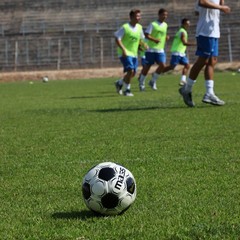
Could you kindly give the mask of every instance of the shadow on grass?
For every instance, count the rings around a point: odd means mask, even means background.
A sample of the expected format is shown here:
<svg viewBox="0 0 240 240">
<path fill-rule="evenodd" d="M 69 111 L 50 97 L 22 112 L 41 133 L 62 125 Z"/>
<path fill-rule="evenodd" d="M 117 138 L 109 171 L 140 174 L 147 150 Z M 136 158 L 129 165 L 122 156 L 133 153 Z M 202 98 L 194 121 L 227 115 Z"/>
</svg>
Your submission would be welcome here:
<svg viewBox="0 0 240 240">
<path fill-rule="evenodd" d="M 206 108 L 205 106 L 201 106 L 201 105 L 194 108 L 190 108 L 186 106 L 182 105 L 183 106 L 169 106 L 165 105 L 164 107 L 163 105 L 161 106 L 143 107 L 138 107 L 120 108 L 113 108 L 105 109 L 89 110 L 89 112 L 98 112 L 102 113 L 113 112 L 119 112 L 136 111 L 141 111 L 154 110 L 169 109 L 167 110 L 174 109 L 183 109 L 190 110 L 195 109 Z"/>
<path fill-rule="evenodd" d="M 203 109 L 211 106 L 204 105 L 200 105 L 194 108 L 190 108 L 184 105 L 179 106 L 179 105 L 161 105 L 157 106 L 146 106 L 142 107 L 136 106 L 131 106 L 112 108 L 98 109 L 94 109 L 74 108 L 54 108 L 38 109 L 28 110 L 25 112 L 30 112 L 31 114 L 44 115 L 54 115 L 67 114 L 72 115 L 86 113 L 104 113 L 125 112 L 143 111 L 160 110 L 168 110 L 183 109 L 186 111 L 193 111 L 193 109 Z"/>
<path fill-rule="evenodd" d="M 70 99 L 74 99 L 72 100 L 77 99 L 84 99 L 99 98 L 105 98 L 112 97 L 110 98 L 118 96 L 114 94 L 115 95 L 112 94 L 110 95 L 100 95 L 86 96 L 74 96 L 67 98 Z"/>
<path fill-rule="evenodd" d="M 92 218 L 98 216 L 98 215 L 91 211 L 83 210 L 84 211 L 80 211 L 64 212 L 57 212 L 52 214 L 52 218 L 57 219 L 66 219 L 66 220 L 70 219 L 74 219 L 87 220 L 88 218 Z"/>
</svg>

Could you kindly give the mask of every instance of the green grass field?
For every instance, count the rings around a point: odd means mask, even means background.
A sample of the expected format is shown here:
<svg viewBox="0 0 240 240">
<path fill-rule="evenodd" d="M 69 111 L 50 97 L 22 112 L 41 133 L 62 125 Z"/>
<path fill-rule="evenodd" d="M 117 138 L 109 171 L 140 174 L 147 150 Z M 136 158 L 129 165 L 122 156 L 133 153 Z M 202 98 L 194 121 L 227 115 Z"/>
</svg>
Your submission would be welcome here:
<svg viewBox="0 0 240 240">
<path fill-rule="evenodd" d="M 132 84 L 133 98 L 116 95 L 113 83 L 115 79 L 101 79 L 52 81 L 48 83 L 36 82 L 32 84 L 28 82 L 4 83 L 0 84 L 0 155 L 1 203 L 0 240 L 20 239 L 93 240 L 157 240 L 166 239 L 170 240 L 191 239 L 240 239 L 240 97 L 240 73 L 234 76 L 228 72 L 216 74 L 215 90 L 218 96 L 227 102 L 222 108 L 208 105 L 201 102 L 204 91 L 203 77 L 201 75 L 194 87 L 193 95 L 196 107 L 191 109 L 185 106 L 178 92 L 178 75 L 166 75 L 158 81 L 158 91 L 154 92 L 149 88 L 143 93 L 139 92 L 136 78 Z M 96 164 L 105 161 L 117 162 L 128 168 L 135 176 L 138 191 L 136 200 L 129 210 L 120 216 L 110 217 L 98 217 L 88 210 L 82 199 L 81 186 L 82 178 L 90 168 Z"/>
</svg>

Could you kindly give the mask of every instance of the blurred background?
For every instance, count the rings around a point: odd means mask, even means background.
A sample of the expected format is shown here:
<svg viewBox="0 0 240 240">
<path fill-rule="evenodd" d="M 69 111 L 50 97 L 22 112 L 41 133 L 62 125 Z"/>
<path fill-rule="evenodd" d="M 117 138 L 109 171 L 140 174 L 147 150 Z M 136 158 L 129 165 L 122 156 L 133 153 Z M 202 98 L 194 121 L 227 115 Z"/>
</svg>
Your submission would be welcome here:
<svg viewBox="0 0 240 240">
<path fill-rule="evenodd" d="M 181 19 L 185 17 L 190 19 L 191 23 L 191 27 L 189 31 L 189 40 L 195 41 L 195 31 L 197 18 L 194 14 L 195 1 L 191 0 L 164 0 L 160 1 L 154 0 L 151 1 L 145 0 L 47 0 L 2 0 L 0 3 L 0 72 L 35 70 L 85 69 L 90 68 L 100 68 L 119 67 L 119 62 L 116 52 L 116 46 L 113 34 L 121 25 L 129 20 L 129 11 L 133 8 L 139 8 L 142 12 L 142 18 L 141 23 L 145 29 L 151 21 L 157 19 L 157 13 L 160 8 L 168 9 L 169 15 L 167 22 L 169 26 L 168 33 L 171 37 L 166 46 L 167 56 L 168 62 L 170 58 L 169 50 L 175 33 L 180 25 Z M 225 1 L 232 9 L 232 13 L 229 15 L 222 14 L 221 23 L 221 28 L 220 51 L 219 62 L 222 63 L 240 62 L 240 16 L 239 12 L 240 0 L 226 1 Z M 188 57 L 192 63 L 195 59 L 195 47 L 188 47 Z"/>
</svg>

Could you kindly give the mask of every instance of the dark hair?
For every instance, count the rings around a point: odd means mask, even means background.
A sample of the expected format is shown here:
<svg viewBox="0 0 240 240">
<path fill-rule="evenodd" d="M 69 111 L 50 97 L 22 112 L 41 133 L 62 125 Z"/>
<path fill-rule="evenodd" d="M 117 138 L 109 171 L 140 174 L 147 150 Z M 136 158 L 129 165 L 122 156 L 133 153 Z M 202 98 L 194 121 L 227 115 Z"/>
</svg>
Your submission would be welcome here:
<svg viewBox="0 0 240 240">
<path fill-rule="evenodd" d="M 167 12 L 167 10 L 163 8 L 161 8 L 160 10 L 159 8 L 158 15 L 164 14 L 163 13 Z"/>
<path fill-rule="evenodd" d="M 182 25 L 186 23 L 186 22 L 190 20 L 186 18 L 183 18 L 181 22 Z"/>
<path fill-rule="evenodd" d="M 138 9 L 132 9 L 129 14 L 130 18 L 134 17 L 136 14 L 142 12 Z"/>
</svg>

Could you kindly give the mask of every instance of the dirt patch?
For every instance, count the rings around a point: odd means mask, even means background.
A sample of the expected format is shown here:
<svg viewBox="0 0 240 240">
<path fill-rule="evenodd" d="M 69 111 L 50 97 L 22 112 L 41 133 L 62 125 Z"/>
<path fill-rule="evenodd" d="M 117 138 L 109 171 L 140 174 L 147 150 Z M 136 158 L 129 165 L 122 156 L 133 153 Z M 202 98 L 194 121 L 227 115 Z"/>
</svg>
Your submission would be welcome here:
<svg viewBox="0 0 240 240">
<path fill-rule="evenodd" d="M 46 71 L 39 71 L 17 72 L 8 72 L 0 73 L 0 82 L 6 82 L 25 81 L 35 81 L 42 80 L 43 77 L 46 76 L 51 80 L 57 80 L 78 79 L 86 79 L 93 78 L 114 77 L 118 77 L 122 75 L 122 69 L 118 68 L 113 68 L 109 69 L 91 69 L 69 70 L 62 70 L 56 71 L 58 70 Z"/>
<path fill-rule="evenodd" d="M 0 82 L 6 82 L 27 81 L 37 81 L 42 80 L 43 76 L 48 76 L 49 80 L 56 80 L 79 79 L 100 78 L 104 78 L 104 77 L 108 78 L 113 77 L 117 78 L 121 77 L 123 73 L 121 67 L 117 68 L 113 68 L 95 69 L 90 69 L 68 70 L 63 70 L 55 71 L 57 70 L 47 71 L 39 71 L 17 72 L 8 72 L 0 73 Z M 235 71 L 240 68 L 240 63 L 238 62 L 234 62 L 236 63 L 220 63 L 216 65 L 216 70 L 221 71 Z M 177 74 L 182 70 L 181 66 L 179 66 L 172 72 Z M 152 67 L 151 71 L 155 71 L 155 67 Z M 139 70 L 141 69 L 140 67 Z"/>
</svg>

